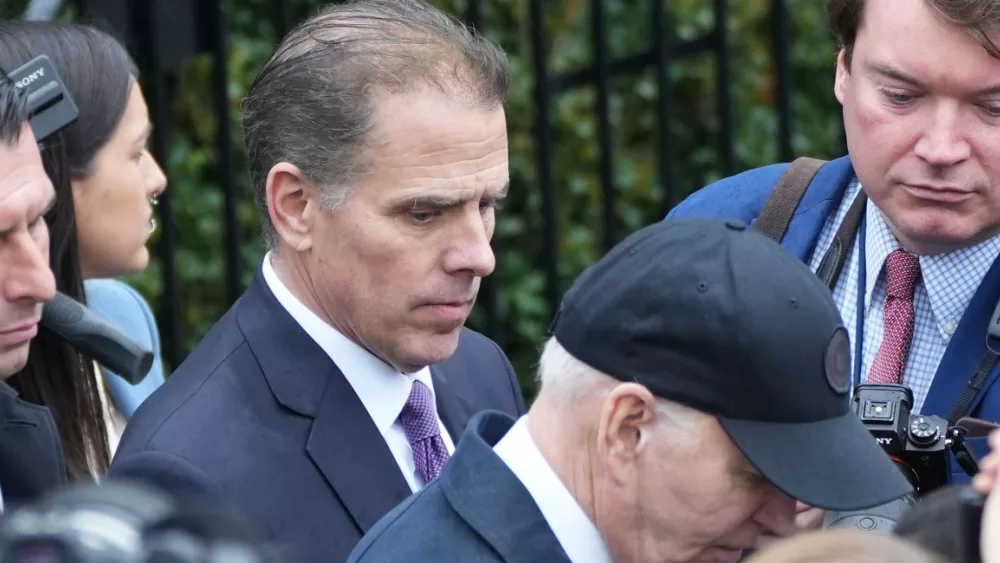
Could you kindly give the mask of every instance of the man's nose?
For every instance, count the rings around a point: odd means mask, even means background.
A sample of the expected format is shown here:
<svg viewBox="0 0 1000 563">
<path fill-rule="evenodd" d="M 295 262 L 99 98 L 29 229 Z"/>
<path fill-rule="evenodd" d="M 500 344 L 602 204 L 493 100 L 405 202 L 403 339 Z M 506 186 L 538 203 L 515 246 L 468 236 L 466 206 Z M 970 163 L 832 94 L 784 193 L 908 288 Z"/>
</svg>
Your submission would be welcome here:
<svg viewBox="0 0 1000 563">
<path fill-rule="evenodd" d="M 935 108 L 929 123 L 916 145 L 915 150 L 916 155 L 929 164 L 936 167 L 945 167 L 957 165 L 971 157 L 971 147 L 963 135 L 960 110 L 952 104 L 943 104 Z"/>
<path fill-rule="evenodd" d="M 456 231 L 450 248 L 445 257 L 445 269 L 450 273 L 457 273 L 470 270 L 476 277 L 484 277 L 490 275 L 495 267 L 495 256 L 489 242 L 492 235 L 492 226 L 482 214 L 477 212 L 463 217 L 460 226 Z"/>
<path fill-rule="evenodd" d="M 0 294 L 6 302 L 29 301 L 35 303 L 49 302 L 55 295 L 55 280 L 48 261 L 47 237 L 42 237 L 46 245 L 41 245 L 27 232 L 9 232 L 6 243 L 8 260 L 0 269 Z"/>
</svg>

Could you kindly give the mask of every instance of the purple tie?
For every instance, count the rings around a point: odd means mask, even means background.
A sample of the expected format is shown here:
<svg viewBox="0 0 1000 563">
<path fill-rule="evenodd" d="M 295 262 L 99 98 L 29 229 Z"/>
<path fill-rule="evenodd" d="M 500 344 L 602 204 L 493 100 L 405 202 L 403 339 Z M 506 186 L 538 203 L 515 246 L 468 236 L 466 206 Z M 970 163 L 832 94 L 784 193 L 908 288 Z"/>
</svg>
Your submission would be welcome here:
<svg viewBox="0 0 1000 563">
<path fill-rule="evenodd" d="M 425 483 L 429 483 L 437 477 L 448 460 L 449 455 L 439 429 L 433 397 L 428 387 L 418 380 L 414 380 L 409 397 L 400 414 L 399 418 L 411 447 L 417 474 L 423 479 Z"/>
</svg>

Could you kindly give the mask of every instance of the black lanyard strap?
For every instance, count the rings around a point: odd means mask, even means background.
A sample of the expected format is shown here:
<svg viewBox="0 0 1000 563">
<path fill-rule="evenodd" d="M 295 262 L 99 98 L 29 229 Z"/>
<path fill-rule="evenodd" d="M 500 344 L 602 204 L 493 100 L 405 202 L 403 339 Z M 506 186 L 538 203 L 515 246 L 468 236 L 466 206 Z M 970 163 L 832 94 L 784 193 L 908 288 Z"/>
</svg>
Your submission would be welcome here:
<svg viewBox="0 0 1000 563">
<path fill-rule="evenodd" d="M 1000 302 L 998 302 L 991 317 L 986 338 L 986 351 L 979 364 L 974 374 L 968 383 L 949 418 L 949 426 L 957 425 L 958 420 L 967 415 L 972 403 L 991 372 L 1000 358 L 1000 353 L 996 349 L 1000 341 Z"/>
<path fill-rule="evenodd" d="M 844 218 L 835 236 L 816 273 L 832 292 L 836 285 L 842 270 L 858 232 L 864 213 L 867 202 L 867 196 L 862 189 L 856 197 Z"/>
</svg>

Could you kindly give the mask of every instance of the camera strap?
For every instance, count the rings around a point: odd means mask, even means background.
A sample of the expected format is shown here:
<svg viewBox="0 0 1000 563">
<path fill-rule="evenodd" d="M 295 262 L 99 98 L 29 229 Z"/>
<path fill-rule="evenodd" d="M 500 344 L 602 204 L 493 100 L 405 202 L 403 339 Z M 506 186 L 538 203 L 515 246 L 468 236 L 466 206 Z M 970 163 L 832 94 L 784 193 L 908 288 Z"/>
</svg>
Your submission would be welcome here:
<svg viewBox="0 0 1000 563">
<path fill-rule="evenodd" d="M 777 184 L 755 224 L 756 229 L 780 243 L 800 201 L 816 173 L 827 161 L 803 157 L 792 162 Z M 867 198 L 862 189 L 853 201 L 816 273 L 832 292 L 838 280 L 852 245 L 862 224 Z M 972 404 L 992 370 L 1000 359 L 1000 302 L 998 302 L 991 317 L 985 340 L 985 352 L 975 371 L 956 404 L 948 420 L 949 426 L 955 426 L 959 419 L 968 415 Z"/>
<path fill-rule="evenodd" d="M 801 157 L 793 161 L 779 180 L 753 227 L 759 231 L 780 243 L 799 203 L 815 175 L 828 161 L 805 157 Z M 867 200 L 865 193 L 860 191 L 845 216 L 835 236 L 816 273 L 832 292 L 841 272 L 862 221 Z"/>
<path fill-rule="evenodd" d="M 998 302 L 991 317 L 985 341 L 986 351 L 979 364 L 974 374 L 968 383 L 948 420 L 950 426 L 955 426 L 959 419 L 967 415 L 973 401 L 1000 357 L 1000 352 L 997 351 L 997 345 L 1000 341 L 1000 302 Z"/>
</svg>

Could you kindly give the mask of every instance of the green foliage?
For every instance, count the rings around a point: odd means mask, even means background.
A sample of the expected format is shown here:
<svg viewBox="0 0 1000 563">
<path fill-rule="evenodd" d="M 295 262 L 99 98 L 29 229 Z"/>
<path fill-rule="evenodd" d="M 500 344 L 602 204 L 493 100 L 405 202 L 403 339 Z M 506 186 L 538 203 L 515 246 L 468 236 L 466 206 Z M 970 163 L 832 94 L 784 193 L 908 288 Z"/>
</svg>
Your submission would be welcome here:
<svg viewBox="0 0 1000 563">
<path fill-rule="evenodd" d="M 654 70 L 613 79 L 610 100 L 613 135 L 614 188 L 619 198 L 619 239 L 638 228 L 661 219 L 665 210 L 695 189 L 722 176 L 717 129 L 715 57 L 709 53 L 676 61 L 669 70 L 673 91 L 670 130 L 673 176 L 664 184 L 658 176 L 657 86 Z M 499 265 L 500 301 L 506 351 L 520 374 L 527 396 L 534 394 L 534 366 L 551 315 L 544 298 L 545 281 L 541 259 L 543 222 L 535 143 L 534 74 L 528 0 L 483 0 L 484 33 L 509 53 L 513 79 L 508 110 L 512 190 L 498 223 L 496 238 Z M 201 56 L 181 68 L 172 108 L 169 172 L 179 245 L 175 255 L 183 309 L 182 350 L 188 351 L 229 306 L 224 288 L 222 200 L 217 180 L 214 134 L 218 125 L 211 107 L 211 59 Z M 559 242 L 559 270 L 563 290 L 605 251 L 594 86 L 561 93 L 551 104 Z M 778 156 L 778 133 L 768 0 L 731 0 L 728 26 L 731 48 L 730 86 L 735 120 L 735 152 L 740 170 L 772 163 Z M 842 141 L 836 103 L 832 95 L 834 48 L 825 24 L 825 3 L 812 0 L 789 1 L 794 36 L 790 38 L 794 80 L 794 152 L 827 158 L 838 155 Z M 239 119 L 240 101 L 275 43 L 270 0 L 229 0 L 229 124 L 238 153 L 243 282 L 248 283 L 263 253 L 246 173 Z M 549 65 L 556 74 L 581 70 L 591 64 L 589 0 L 546 1 Z M 649 49 L 653 37 L 649 2 L 605 0 L 610 54 L 616 58 Z M 710 1 L 706 0 L 663 0 L 672 13 L 672 29 L 677 41 L 691 40 L 710 32 L 715 24 Z M 158 305 L 162 291 L 158 263 L 133 281 Z M 461 17 L 466 13 L 465 0 L 437 0 L 432 3 Z M 295 6 L 302 17 L 317 8 L 320 2 L 306 1 Z M 483 311 L 476 309 L 469 324 L 484 327 Z"/>
</svg>

